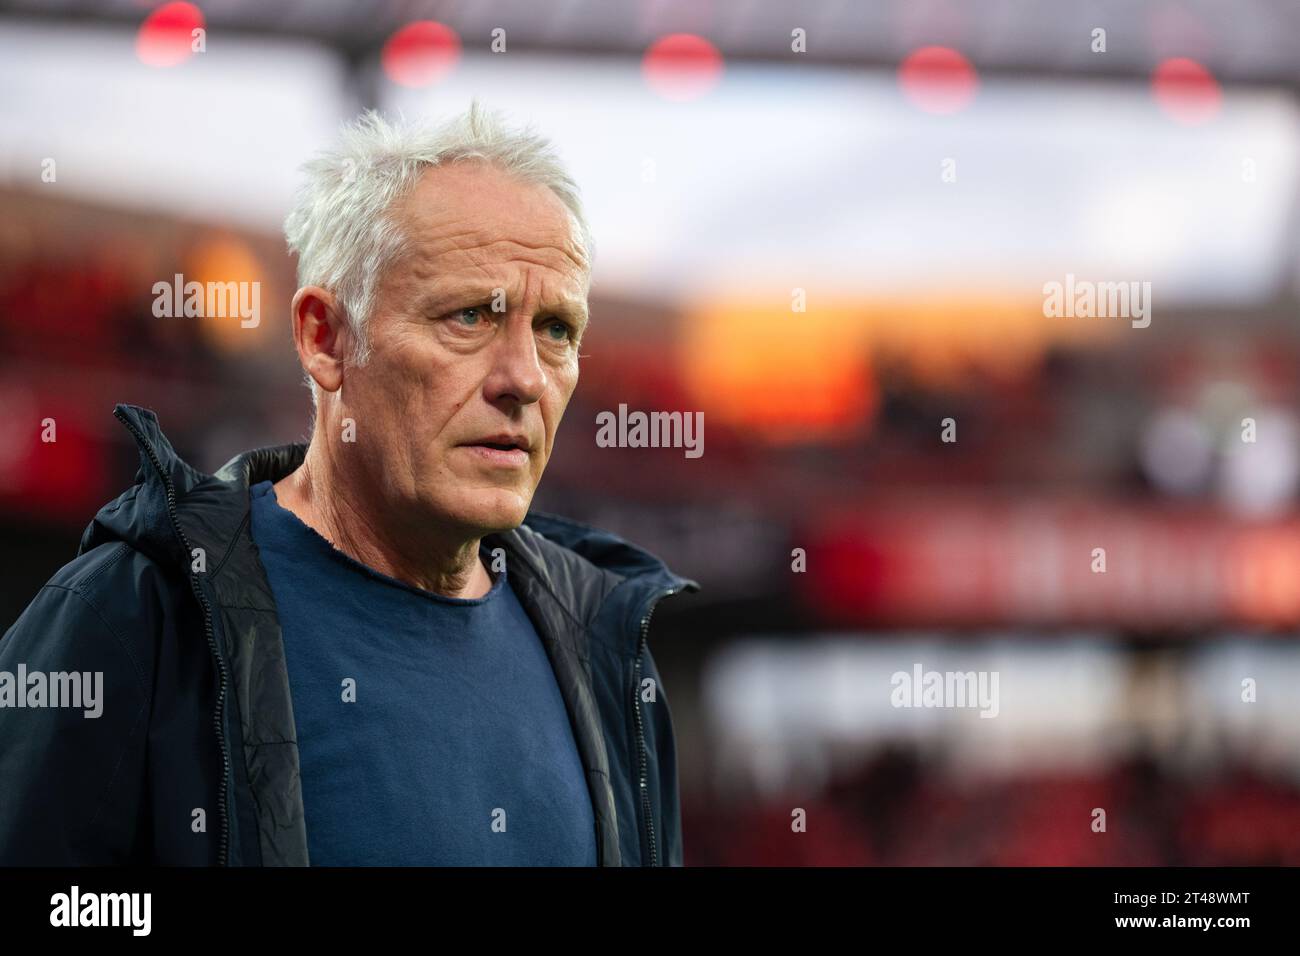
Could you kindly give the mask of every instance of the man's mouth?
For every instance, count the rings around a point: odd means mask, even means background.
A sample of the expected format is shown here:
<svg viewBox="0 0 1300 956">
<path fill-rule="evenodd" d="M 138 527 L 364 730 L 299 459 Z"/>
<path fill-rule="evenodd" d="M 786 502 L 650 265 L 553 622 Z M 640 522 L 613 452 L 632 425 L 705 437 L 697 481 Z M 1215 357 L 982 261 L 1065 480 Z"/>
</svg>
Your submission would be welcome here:
<svg viewBox="0 0 1300 956">
<path fill-rule="evenodd" d="M 462 445 L 488 464 L 499 467 L 514 468 L 525 466 L 528 462 L 531 445 L 527 438 L 521 435 L 496 435 L 485 437 Z"/>
</svg>

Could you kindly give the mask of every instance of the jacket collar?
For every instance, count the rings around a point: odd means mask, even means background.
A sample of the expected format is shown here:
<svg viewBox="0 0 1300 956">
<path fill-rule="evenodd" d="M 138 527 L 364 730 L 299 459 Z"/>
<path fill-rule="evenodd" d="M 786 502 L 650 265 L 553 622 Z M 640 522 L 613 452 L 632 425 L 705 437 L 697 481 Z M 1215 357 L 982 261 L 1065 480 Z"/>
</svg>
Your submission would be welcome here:
<svg viewBox="0 0 1300 956">
<path fill-rule="evenodd" d="M 635 625 L 662 595 L 699 589 L 698 582 L 673 573 L 659 558 L 611 533 L 542 511 L 530 511 L 519 528 L 484 538 L 489 546 L 499 545 L 577 620 L 589 623 L 599 614 L 601 601 L 620 584 L 637 593 L 631 603 L 627 632 L 635 635 Z M 158 484 L 164 495 L 168 484 L 180 519 L 202 512 L 203 538 L 218 544 L 232 542 L 248 518 L 248 489 L 262 480 L 278 480 L 300 466 L 308 445 L 300 442 L 255 449 L 235 456 L 211 476 L 199 471 L 183 460 L 163 433 L 154 412 L 134 405 L 118 404 L 114 414 L 132 434 L 139 446 L 141 463 L 136 485 Z M 102 510 L 83 537 L 82 551 L 107 536 L 127 540 L 149 553 L 190 562 L 192 548 L 181 547 L 161 514 L 140 515 L 127 506 L 128 493 Z"/>
</svg>

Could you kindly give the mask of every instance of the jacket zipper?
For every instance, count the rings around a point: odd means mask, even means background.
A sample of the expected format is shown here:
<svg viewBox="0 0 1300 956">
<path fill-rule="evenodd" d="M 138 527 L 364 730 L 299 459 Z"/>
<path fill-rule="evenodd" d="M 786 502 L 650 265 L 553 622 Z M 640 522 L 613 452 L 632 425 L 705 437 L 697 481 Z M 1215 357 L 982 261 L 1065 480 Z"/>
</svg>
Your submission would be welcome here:
<svg viewBox="0 0 1300 956">
<path fill-rule="evenodd" d="M 191 570 L 188 575 L 192 591 L 199 602 L 203 613 L 205 634 L 209 649 L 218 667 L 220 682 L 218 697 L 213 717 L 213 725 L 222 758 L 223 770 L 218 796 L 218 813 L 221 823 L 218 866 L 228 866 L 227 782 L 230 771 L 230 759 L 222 725 L 222 719 L 227 686 L 227 674 L 224 662 L 218 650 L 213 632 L 211 608 L 199 584 L 195 573 Z M 180 525 L 176 507 L 175 490 L 153 448 L 131 421 L 115 411 L 115 415 L 133 435 L 149 457 L 163 483 L 166 494 L 169 517 L 187 555 L 192 555 L 192 548 Z"/>
<path fill-rule="evenodd" d="M 650 866 L 658 866 L 657 845 L 648 789 L 648 763 L 640 691 L 642 665 L 650 621 L 659 601 L 680 591 L 681 586 L 664 591 L 653 601 L 642 619 L 632 688 L 636 729 L 639 770 L 639 790 L 642 809 L 643 831 L 648 852 Z"/>
</svg>

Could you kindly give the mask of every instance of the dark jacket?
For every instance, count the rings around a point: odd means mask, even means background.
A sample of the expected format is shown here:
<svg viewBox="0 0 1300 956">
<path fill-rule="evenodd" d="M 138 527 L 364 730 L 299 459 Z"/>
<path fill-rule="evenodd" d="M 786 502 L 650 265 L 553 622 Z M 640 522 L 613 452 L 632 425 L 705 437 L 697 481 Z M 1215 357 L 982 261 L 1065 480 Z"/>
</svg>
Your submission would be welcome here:
<svg viewBox="0 0 1300 956">
<path fill-rule="evenodd" d="M 141 465 L 132 488 L 100 510 L 84 534 L 77 557 L 52 577 L 0 642 L 0 671 L 103 672 L 103 711 L 97 719 L 74 709 L 0 709 L 0 864 L 68 865 L 150 863 L 190 865 L 304 865 L 309 864 L 293 710 L 276 605 L 249 529 L 251 485 L 284 477 L 303 461 L 305 444 L 259 449 L 236 457 L 213 476 L 200 473 L 179 458 L 148 410 L 120 404 L 114 412 L 140 445 Z M 651 615 L 660 598 L 699 586 L 670 572 L 660 560 L 616 537 L 554 516 L 530 514 L 520 528 L 484 539 L 489 546 L 505 548 L 509 579 L 545 646 L 567 709 L 592 801 L 599 865 L 682 865 L 675 741 L 668 704 L 646 640 Z"/>
</svg>

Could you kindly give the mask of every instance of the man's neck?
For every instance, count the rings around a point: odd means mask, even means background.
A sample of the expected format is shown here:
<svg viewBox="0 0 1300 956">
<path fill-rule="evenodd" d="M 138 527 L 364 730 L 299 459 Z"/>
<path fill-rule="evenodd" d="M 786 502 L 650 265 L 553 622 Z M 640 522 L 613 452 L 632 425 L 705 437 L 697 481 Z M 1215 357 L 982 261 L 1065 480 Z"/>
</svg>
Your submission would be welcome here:
<svg viewBox="0 0 1300 956">
<path fill-rule="evenodd" d="M 331 543 L 336 549 L 369 568 L 418 588 L 452 598 L 472 599 L 484 596 L 491 589 L 492 579 L 479 557 L 480 538 L 440 540 L 440 535 L 430 532 L 416 534 L 409 540 L 399 540 L 399 534 L 412 532 L 412 523 L 397 516 L 387 521 L 383 515 L 363 512 L 355 502 L 371 500 L 370 496 L 346 494 L 347 482 L 319 450 L 322 444 L 313 440 L 301 467 L 273 484 L 278 503 Z"/>
</svg>

